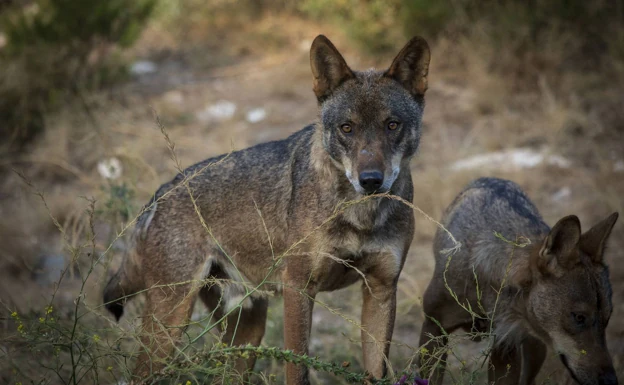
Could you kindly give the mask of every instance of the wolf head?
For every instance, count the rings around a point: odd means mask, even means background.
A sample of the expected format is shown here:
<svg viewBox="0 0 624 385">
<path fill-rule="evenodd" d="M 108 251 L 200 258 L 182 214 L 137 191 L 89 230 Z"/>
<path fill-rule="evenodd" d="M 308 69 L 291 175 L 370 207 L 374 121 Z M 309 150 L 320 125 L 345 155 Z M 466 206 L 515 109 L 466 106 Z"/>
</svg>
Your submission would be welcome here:
<svg viewBox="0 0 624 385">
<path fill-rule="evenodd" d="M 343 171 L 358 194 L 384 193 L 390 190 L 403 167 L 407 167 L 410 158 L 415 154 L 419 144 L 430 55 L 429 47 L 424 39 L 416 36 L 403 48 L 386 71 L 370 71 L 360 72 L 352 71 L 334 45 L 324 36 L 320 35 L 312 43 L 310 56 L 312 72 L 314 76 L 314 90 L 320 106 L 320 117 L 323 133 L 323 145 L 336 166 Z"/>
<path fill-rule="evenodd" d="M 562 219 L 554 226 L 544 240 L 538 253 L 534 254 L 531 266 L 532 280 L 527 309 L 533 329 L 546 341 L 550 343 L 576 382 L 582 385 L 617 385 L 618 381 L 606 346 L 605 331 L 612 312 L 611 291 L 608 270 L 603 261 L 605 245 L 618 216 L 617 212 L 613 214 L 582 234 L 579 219 L 575 216 L 569 216 Z"/>
</svg>

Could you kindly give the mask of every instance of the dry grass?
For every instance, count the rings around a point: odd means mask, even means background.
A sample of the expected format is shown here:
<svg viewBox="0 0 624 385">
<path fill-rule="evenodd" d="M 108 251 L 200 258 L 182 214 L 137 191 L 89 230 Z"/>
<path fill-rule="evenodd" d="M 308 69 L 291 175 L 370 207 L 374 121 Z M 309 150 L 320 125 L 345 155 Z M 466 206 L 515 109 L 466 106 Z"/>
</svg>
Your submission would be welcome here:
<svg viewBox="0 0 624 385">
<path fill-rule="evenodd" d="M 206 36 L 200 24 L 195 29 L 172 33 L 153 27 L 144 37 L 134 54 L 160 58 L 160 71 L 106 95 L 87 95 L 88 112 L 81 106 L 68 106 L 63 112 L 49 118 L 50 129 L 24 155 L 1 164 L 6 176 L 0 186 L 0 230 L 7 241 L 0 252 L 2 271 L 0 353 L 8 358 L 0 367 L 0 379 L 7 383 L 49 377 L 39 364 L 53 365 L 69 356 L 55 357 L 52 351 L 33 352 L 19 338 L 18 323 L 9 313 L 37 320 L 51 303 L 59 325 L 71 325 L 79 308 L 81 331 L 101 355 L 100 380 L 108 384 L 124 376 L 132 361 L 116 351 L 118 347 L 129 354 L 138 348 L 135 338 L 141 301 L 132 302 L 119 326 L 101 309 L 101 291 L 110 264 L 116 265 L 124 248 L 124 237 L 116 238 L 160 184 L 172 178 L 176 171 L 168 146 L 154 120 L 152 108 L 160 115 L 176 148 L 176 156 L 184 167 L 208 157 L 288 135 L 315 119 L 317 109 L 312 92 L 307 50 L 312 37 L 321 32 L 330 36 L 354 68 L 387 65 L 392 57 L 374 58 L 360 55 L 340 33 L 329 27 L 272 14 L 228 37 L 226 52 L 213 49 L 220 35 L 202 45 L 197 37 Z M 416 205 L 436 219 L 468 180 L 481 176 L 499 176 L 517 181 L 533 199 L 549 224 L 567 214 L 576 213 L 586 227 L 613 211 L 624 212 L 624 171 L 617 166 L 624 161 L 622 132 L 608 126 L 621 115 L 602 115 L 612 101 L 611 89 L 605 89 L 604 104 L 595 103 L 601 96 L 573 92 L 576 86 L 599 74 L 574 79 L 549 73 L 540 74 L 539 87 L 517 88 L 514 79 L 491 71 L 488 65 L 496 55 L 508 54 L 487 50 L 477 36 L 459 41 L 442 39 L 434 45 L 421 151 L 412 164 Z M 434 267 L 431 246 L 435 225 L 417 213 L 417 231 L 399 286 L 399 306 L 390 361 L 396 370 L 404 369 L 415 353 L 423 315 L 419 304 Z M 314 314 L 311 353 L 327 361 L 350 361 L 354 370 L 362 368 L 358 328 L 344 319 L 359 320 L 360 289 L 353 287 L 336 293 L 319 295 Z M 547 148 L 549 152 L 567 157 L 572 165 L 567 168 L 543 165 L 528 169 L 502 169 L 500 165 L 464 171 L 452 171 L 449 164 L 476 154 L 517 147 Z M 624 258 L 623 224 L 615 227 L 607 260 L 614 289 L 614 311 L 607 337 L 619 372 L 624 374 L 624 269 L 618 261 Z M 34 279 L 33 272 L 42 255 L 61 254 L 70 268 L 60 286 Z M 271 305 L 264 346 L 282 346 L 281 300 L 273 299 Z M 223 121 L 201 121 L 201 110 L 221 99 L 237 104 L 235 115 Z M 96 170 L 99 160 L 117 157 L 124 167 L 120 179 L 104 180 Z M 256 369 L 269 382 L 269 373 L 281 378 L 281 361 L 259 360 Z M 567 378 L 560 363 L 551 355 L 542 372 L 544 377 Z M 41 200 L 8 168 L 20 169 L 39 191 L 44 192 L 50 213 L 42 205 Z M 468 360 L 485 345 L 463 343 L 454 348 L 457 356 Z M 246 122 L 245 113 L 258 106 L 267 110 L 268 118 L 258 123 Z M 177 49 L 179 33 L 190 39 L 181 56 L 160 54 L 166 49 Z M 312 378 L 316 383 L 335 383 L 335 377 L 313 371 Z M 95 255 L 107 254 L 95 265 L 90 253 L 93 226 Z M 451 372 L 459 376 L 461 360 L 451 361 Z M 62 238 L 49 217 L 57 218 L 66 236 Z M 194 320 L 205 319 L 206 311 L 198 304 Z M 217 338 L 209 335 L 196 345 L 210 346 Z M 89 210 L 89 201 L 79 197 L 92 197 L 97 201 L 94 212 Z M 118 194 L 122 185 L 135 194 L 129 197 Z M 204 329 L 201 323 L 189 329 L 194 336 Z M 558 45 L 553 45 L 551 60 L 556 62 Z M 591 97 L 591 109 L 579 108 Z"/>
</svg>

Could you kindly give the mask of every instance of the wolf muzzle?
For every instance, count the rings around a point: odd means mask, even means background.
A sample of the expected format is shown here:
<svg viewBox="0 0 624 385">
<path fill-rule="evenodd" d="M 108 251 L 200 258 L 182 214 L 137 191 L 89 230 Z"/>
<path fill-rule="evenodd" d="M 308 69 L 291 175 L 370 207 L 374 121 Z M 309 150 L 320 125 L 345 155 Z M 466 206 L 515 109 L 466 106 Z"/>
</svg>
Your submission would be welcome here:
<svg viewBox="0 0 624 385">
<path fill-rule="evenodd" d="M 383 192 L 379 191 L 383 184 L 384 180 L 384 175 L 382 171 L 376 170 L 368 170 L 360 173 L 359 176 L 359 184 L 364 190 L 367 194 L 371 194 L 375 192 Z"/>
</svg>

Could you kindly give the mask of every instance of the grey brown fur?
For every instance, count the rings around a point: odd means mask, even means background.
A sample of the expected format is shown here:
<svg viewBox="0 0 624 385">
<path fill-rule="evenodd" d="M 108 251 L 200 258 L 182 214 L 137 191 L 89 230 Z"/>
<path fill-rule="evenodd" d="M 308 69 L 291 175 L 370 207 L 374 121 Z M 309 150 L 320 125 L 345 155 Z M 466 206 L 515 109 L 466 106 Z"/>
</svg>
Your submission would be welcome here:
<svg viewBox="0 0 624 385">
<path fill-rule="evenodd" d="M 494 333 L 495 344 L 490 357 L 489 383 L 533 385 L 546 354 L 546 346 L 550 346 L 557 353 L 575 381 L 582 385 L 615 385 L 617 380 L 605 339 L 605 331 L 612 311 L 611 292 L 608 269 L 603 262 L 605 244 L 618 215 L 616 212 L 583 234 L 577 216 L 563 217 L 552 229 L 544 222 L 535 206 L 515 183 L 497 178 L 481 178 L 468 185 L 447 209 L 442 223 L 462 245 L 457 254 L 451 255 L 441 252 L 454 246 L 447 234 L 440 230 L 434 239 L 435 269 L 434 276 L 424 295 L 424 308 L 426 319 L 423 325 L 420 342 L 429 351 L 420 358 L 423 374 L 430 377 L 434 385 L 442 384 L 446 354 L 442 354 L 448 341 L 437 322 L 447 334 L 459 329 Z M 462 304 L 471 306 L 479 316 L 473 317 L 454 300 L 445 285 L 444 279 Z M 482 294 L 480 304 L 476 294 L 480 290 Z M 506 241 L 495 235 L 496 230 Z M 488 329 L 493 318 L 493 330 Z M 500 297 L 496 293 L 503 286 Z M 507 241 L 526 246 L 515 246 Z"/>
<path fill-rule="evenodd" d="M 197 296 L 220 318 L 231 309 L 224 341 L 236 345 L 249 343 L 258 345 L 263 337 L 268 303 L 266 291 L 284 295 L 285 347 L 299 353 L 307 353 L 314 296 L 319 292 L 335 290 L 366 279 L 368 285 L 363 285 L 362 338 L 365 368 L 375 377 L 384 377 L 395 314 L 397 281 L 414 233 L 412 210 L 396 200 L 377 196 L 347 208 L 327 224 L 319 228 L 342 203 L 359 199 L 374 192 L 391 194 L 412 202 L 413 190 L 409 164 L 419 145 L 429 60 L 429 48 L 422 38 L 413 38 L 398 55 L 387 71 L 353 72 L 330 41 L 319 35 L 311 46 L 311 63 L 315 91 L 320 107 L 320 120 L 283 140 L 263 144 L 198 163 L 160 188 L 137 222 L 134 248 L 125 258 L 122 266 L 105 289 L 104 301 L 116 317 L 122 316 L 126 296 L 146 289 L 143 344 L 148 348 L 138 357 L 136 378 L 145 378 L 163 366 L 163 359 L 170 356 L 187 323 Z M 287 384 L 308 384 L 306 367 L 287 364 Z M 245 287 L 252 289 L 264 281 L 264 285 L 238 305 L 246 293 Z M 240 370 L 253 368 L 254 358 L 236 364 Z M 210 277 L 221 279 L 221 284 L 204 284 Z M 241 326 L 233 334 L 240 313 Z M 288 250 L 282 261 L 275 261 Z"/>
</svg>

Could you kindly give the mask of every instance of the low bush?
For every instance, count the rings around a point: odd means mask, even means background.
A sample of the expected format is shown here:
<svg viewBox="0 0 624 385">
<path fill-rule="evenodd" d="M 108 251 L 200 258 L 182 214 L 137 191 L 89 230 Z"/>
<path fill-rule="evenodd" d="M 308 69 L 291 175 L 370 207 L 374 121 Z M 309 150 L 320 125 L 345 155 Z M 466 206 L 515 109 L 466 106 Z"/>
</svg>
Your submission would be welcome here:
<svg viewBox="0 0 624 385">
<path fill-rule="evenodd" d="M 13 150 L 21 147 L 44 129 L 46 112 L 68 103 L 86 90 L 94 90 L 121 78 L 125 72 L 119 56 L 120 49 L 128 47 L 134 43 L 155 8 L 157 0 L 138 0 L 130 2 L 122 0 L 37 0 L 32 2 L 17 2 L 4 8 L 0 18 L 0 31 L 4 36 L 5 46 L 0 49 L 0 114 L 0 134 L 4 145 Z"/>
</svg>

